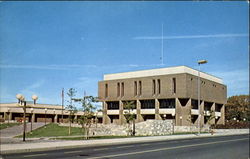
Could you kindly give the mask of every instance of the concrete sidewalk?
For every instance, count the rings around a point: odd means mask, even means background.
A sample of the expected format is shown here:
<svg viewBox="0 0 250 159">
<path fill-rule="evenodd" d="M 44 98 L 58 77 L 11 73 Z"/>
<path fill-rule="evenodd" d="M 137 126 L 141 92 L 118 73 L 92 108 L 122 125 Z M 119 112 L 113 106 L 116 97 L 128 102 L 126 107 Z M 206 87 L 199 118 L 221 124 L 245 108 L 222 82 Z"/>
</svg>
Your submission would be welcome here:
<svg viewBox="0 0 250 159">
<path fill-rule="evenodd" d="M 14 137 L 22 134 L 23 132 L 23 124 L 15 126 L 14 126 L 4 129 L 0 130 L 0 144 L 14 143 L 21 142 L 20 139 L 16 138 L 14 138 Z M 32 126 L 32 130 L 34 130 L 41 127 L 45 125 L 44 123 L 33 123 Z M 27 123 L 26 126 L 26 133 L 31 131 L 31 123 Z"/>
<path fill-rule="evenodd" d="M 223 136 L 231 135 L 244 134 L 249 134 L 249 129 L 240 129 L 242 130 L 228 131 L 219 131 L 213 135 L 209 134 L 201 134 L 200 136 L 194 135 L 196 134 L 176 135 L 160 136 L 138 137 L 125 138 L 107 139 L 85 140 L 70 141 L 60 140 L 62 141 L 54 140 L 50 140 L 31 142 L 28 140 L 27 142 L 16 144 L 2 144 L 0 148 L 1 155 L 2 154 L 15 153 L 36 151 L 51 150 L 67 148 L 84 147 L 107 145 L 131 143 L 146 142 L 158 141 L 167 140 L 181 139 L 190 138 L 199 138 L 204 137 Z"/>
</svg>

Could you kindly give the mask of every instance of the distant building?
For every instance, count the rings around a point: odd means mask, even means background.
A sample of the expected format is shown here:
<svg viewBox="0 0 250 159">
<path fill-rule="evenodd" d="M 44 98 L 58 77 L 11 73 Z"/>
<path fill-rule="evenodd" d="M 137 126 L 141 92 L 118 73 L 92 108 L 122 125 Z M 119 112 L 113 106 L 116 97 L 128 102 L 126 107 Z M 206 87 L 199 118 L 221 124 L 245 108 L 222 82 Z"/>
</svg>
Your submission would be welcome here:
<svg viewBox="0 0 250 159">
<path fill-rule="evenodd" d="M 69 112 L 68 110 L 62 109 L 62 106 L 60 105 L 39 104 L 33 104 L 33 102 L 29 102 L 26 106 L 26 120 L 29 122 L 33 121 L 34 122 L 45 122 L 45 118 L 46 118 L 46 122 L 56 122 L 54 123 L 63 122 L 68 122 Z M 1 122 L 5 121 L 5 122 L 9 120 L 11 122 L 15 121 L 21 122 L 23 119 L 23 112 L 24 114 L 23 106 L 19 106 L 21 105 L 17 103 L 1 103 L 0 106 L 0 118 Z M 83 113 L 82 111 L 78 111 L 78 112 L 74 114 L 73 118 L 76 119 L 80 118 L 80 116 L 84 114 Z M 97 116 L 100 123 L 102 120 L 102 112 L 98 112 Z"/>
<path fill-rule="evenodd" d="M 198 83 L 198 71 L 194 69 L 184 66 L 179 66 L 177 67 L 173 67 L 147 70 L 112 74 L 108 74 L 104 75 L 104 79 L 98 83 L 98 91 L 99 99 L 103 104 L 103 124 L 114 123 L 122 124 L 125 123 L 124 109 L 123 106 L 126 101 L 134 101 L 136 108 L 134 112 L 136 115 L 136 123 L 150 119 L 158 119 L 156 120 L 170 119 L 174 120 L 176 126 L 192 125 L 190 124 L 196 125 L 198 122 L 198 91 L 197 87 Z M 201 104 L 200 108 L 201 118 L 201 125 L 207 124 L 210 113 L 213 113 L 214 119 L 211 120 L 211 123 L 224 124 L 225 120 L 224 114 L 225 110 L 224 106 L 227 100 L 227 87 L 223 83 L 222 79 L 216 77 L 202 72 L 200 74 L 201 79 L 200 83 L 201 89 Z"/>
</svg>

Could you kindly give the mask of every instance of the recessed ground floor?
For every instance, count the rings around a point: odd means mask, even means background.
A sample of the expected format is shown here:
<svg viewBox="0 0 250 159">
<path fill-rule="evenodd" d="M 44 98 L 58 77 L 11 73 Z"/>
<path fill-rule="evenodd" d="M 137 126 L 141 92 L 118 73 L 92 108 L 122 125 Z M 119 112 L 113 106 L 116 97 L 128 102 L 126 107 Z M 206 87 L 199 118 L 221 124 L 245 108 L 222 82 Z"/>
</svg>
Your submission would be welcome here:
<svg viewBox="0 0 250 159">
<path fill-rule="evenodd" d="M 114 123 L 118 124 L 122 124 L 126 123 L 126 119 L 125 114 L 128 113 L 135 115 L 135 121 L 138 122 L 155 119 L 158 120 L 172 120 L 176 126 L 183 126 L 198 125 L 199 121 L 201 125 L 210 124 L 224 124 L 225 120 L 224 114 L 225 110 L 223 103 L 218 103 L 204 100 L 200 100 L 200 106 L 197 99 L 187 98 L 171 98 L 169 99 L 147 99 L 139 100 L 121 101 L 123 100 L 115 101 L 103 101 L 103 123 L 106 124 Z M 127 103 L 135 105 L 129 108 L 131 109 L 127 109 Z"/>
</svg>

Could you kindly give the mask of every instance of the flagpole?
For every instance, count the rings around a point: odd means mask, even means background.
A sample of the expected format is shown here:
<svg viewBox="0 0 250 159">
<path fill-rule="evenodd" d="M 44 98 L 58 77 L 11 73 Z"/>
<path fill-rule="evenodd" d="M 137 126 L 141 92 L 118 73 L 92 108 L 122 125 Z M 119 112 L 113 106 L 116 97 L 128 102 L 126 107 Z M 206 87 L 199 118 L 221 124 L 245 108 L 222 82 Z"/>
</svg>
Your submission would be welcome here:
<svg viewBox="0 0 250 159">
<path fill-rule="evenodd" d="M 63 116 L 64 102 L 64 88 L 62 88 L 62 118 L 61 122 L 63 123 Z"/>
</svg>

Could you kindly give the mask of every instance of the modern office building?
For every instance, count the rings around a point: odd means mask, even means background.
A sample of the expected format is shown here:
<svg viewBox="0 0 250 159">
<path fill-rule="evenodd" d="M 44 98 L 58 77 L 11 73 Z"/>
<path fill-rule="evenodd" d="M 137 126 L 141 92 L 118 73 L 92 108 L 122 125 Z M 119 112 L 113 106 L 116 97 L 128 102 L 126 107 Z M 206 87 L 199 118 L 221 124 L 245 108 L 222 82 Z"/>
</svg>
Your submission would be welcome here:
<svg viewBox="0 0 250 159">
<path fill-rule="evenodd" d="M 28 102 L 26 106 L 26 120 L 29 122 L 45 122 L 45 118 L 47 123 L 52 122 L 56 122 L 54 123 L 61 122 L 68 122 L 69 112 L 68 110 L 64 109 L 63 110 L 61 105 L 40 104 L 33 104 L 33 102 Z M 3 122 L 21 122 L 23 119 L 24 107 L 18 103 L 1 103 L 0 106 L 0 121 Z M 76 119 L 81 118 L 79 117 L 85 113 L 81 111 L 78 111 L 78 112 L 74 114 L 73 118 Z M 94 113 L 96 117 L 97 116 L 99 122 L 102 122 L 102 112 Z"/>
<path fill-rule="evenodd" d="M 125 117 L 124 104 L 128 101 L 133 101 L 135 104 L 135 108 L 133 112 L 136 116 L 136 123 L 150 119 L 155 119 L 159 120 L 170 119 L 174 120 L 176 126 L 198 125 L 198 115 L 201 114 L 200 119 L 201 125 L 211 123 L 224 124 L 225 119 L 224 114 L 225 110 L 224 106 L 227 100 L 227 87 L 223 83 L 222 79 L 203 72 L 200 72 L 200 108 L 198 108 L 198 72 L 200 71 L 185 66 L 180 66 L 176 67 L 173 67 L 147 70 L 121 73 L 109 74 L 104 75 L 104 79 L 98 83 L 98 91 L 99 99 L 103 104 L 103 124 L 113 123 L 122 124 L 126 122 Z"/>
</svg>

